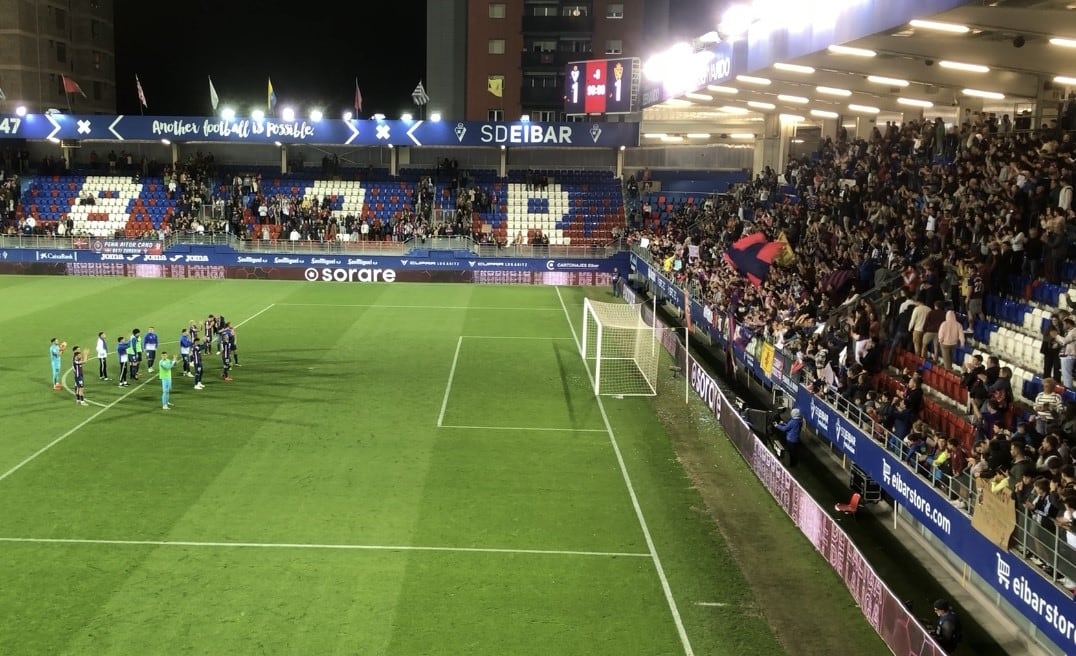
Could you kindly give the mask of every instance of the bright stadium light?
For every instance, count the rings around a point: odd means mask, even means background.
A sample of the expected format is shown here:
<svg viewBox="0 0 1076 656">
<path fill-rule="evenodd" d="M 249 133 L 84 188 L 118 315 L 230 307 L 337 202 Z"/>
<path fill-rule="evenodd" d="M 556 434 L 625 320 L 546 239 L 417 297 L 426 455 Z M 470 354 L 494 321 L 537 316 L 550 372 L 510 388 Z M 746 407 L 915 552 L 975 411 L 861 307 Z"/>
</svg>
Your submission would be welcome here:
<svg viewBox="0 0 1076 656">
<path fill-rule="evenodd" d="M 405 122 L 409 122 L 413 120 L 413 118 L 412 114 L 408 112 L 404 112 L 401 116 L 401 120 Z"/>
<path fill-rule="evenodd" d="M 251 116 L 254 121 L 259 122 L 263 121 L 265 117 L 264 110 L 256 109 L 252 112 Z"/>
<path fill-rule="evenodd" d="M 162 138 L 160 142 L 164 145 L 170 145 L 171 143 L 171 141 L 170 140 L 166 138 Z"/>
<path fill-rule="evenodd" d="M 941 67 L 959 71 L 979 73 L 986 73 L 990 71 L 988 66 L 948 60 L 942 60 L 938 62 Z"/>
<path fill-rule="evenodd" d="M 932 101 L 903 97 L 898 97 L 897 100 L 898 104 L 909 106 L 924 108 L 930 108 L 934 106 Z"/>
<path fill-rule="evenodd" d="M 773 68 L 783 71 L 804 74 L 813 74 L 816 69 L 810 66 L 781 62 L 773 63 Z"/>
<path fill-rule="evenodd" d="M 820 94 L 845 97 L 848 97 L 852 95 L 852 91 L 845 89 L 826 86 L 817 86 L 816 91 Z"/>
<path fill-rule="evenodd" d="M 295 110 L 290 107 L 286 107 L 282 109 L 281 118 L 285 121 L 294 121 L 295 117 Z"/>
<path fill-rule="evenodd" d="M 867 80 L 872 83 L 897 87 L 906 87 L 910 84 L 908 81 L 903 79 L 884 76 L 872 75 L 868 75 Z"/>
<path fill-rule="evenodd" d="M 221 118 L 226 121 L 234 121 L 236 114 L 234 109 L 230 107 L 224 107 L 221 112 Z"/>
<path fill-rule="evenodd" d="M 809 111 L 811 115 L 818 118 L 825 118 L 834 119 L 839 117 L 838 113 L 833 111 L 817 109 L 813 109 Z"/>
<path fill-rule="evenodd" d="M 908 23 L 913 27 L 931 30 L 962 34 L 971 31 L 968 26 L 952 23 L 937 21 L 914 19 Z"/>
<path fill-rule="evenodd" d="M 313 109 L 310 113 L 310 119 L 314 122 L 318 122 L 322 120 L 323 116 L 323 112 L 318 109 Z"/>
<path fill-rule="evenodd" d="M 20 105 L 15 108 L 15 114 L 20 117 L 24 117 L 27 113 L 27 109 L 25 105 Z"/>
<path fill-rule="evenodd" d="M 431 112 L 429 119 L 432 122 L 439 122 L 442 120 L 442 116 L 440 112 Z"/>
<path fill-rule="evenodd" d="M 385 115 L 382 113 L 376 113 L 372 115 L 373 120 L 382 121 L 385 119 Z"/>
<path fill-rule="evenodd" d="M 967 88 L 969 89 L 963 89 L 962 93 L 968 96 L 996 100 L 1001 100 L 1005 98 L 1004 94 L 997 92 L 982 90 Z"/>
<path fill-rule="evenodd" d="M 864 57 L 873 57 L 877 55 L 876 51 L 870 49 L 846 46 L 834 44 L 829 46 L 828 50 L 831 54 L 857 56 Z"/>
<path fill-rule="evenodd" d="M 348 121 L 352 120 L 354 114 L 350 111 L 345 111 L 342 116 L 342 117 L 344 121 Z"/>
</svg>

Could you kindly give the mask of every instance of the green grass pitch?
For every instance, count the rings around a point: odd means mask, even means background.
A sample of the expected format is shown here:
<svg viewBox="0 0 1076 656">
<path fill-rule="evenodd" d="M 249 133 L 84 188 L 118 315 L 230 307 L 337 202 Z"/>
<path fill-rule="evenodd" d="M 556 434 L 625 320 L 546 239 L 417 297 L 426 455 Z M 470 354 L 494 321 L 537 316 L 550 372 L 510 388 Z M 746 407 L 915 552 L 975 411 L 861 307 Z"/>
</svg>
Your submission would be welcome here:
<svg viewBox="0 0 1076 656">
<path fill-rule="evenodd" d="M 610 300 L 606 289 L 456 285 L 316 285 L 297 283 L 0 277 L 5 351 L 0 359 L 0 560 L 0 654 L 686 654 L 782 654 L 783 648 L 681 469 L 649 399 L 596 400 L 577 348 L 584 295 Z M 99 382 L 94 360 L 86 364 L 88 406 L 77 406 L 69 389 L 52 390 L 47 354 L 50 336 L 92 350 L 99 329 L 111 338 L 154 324 L 170 352 L 187 320 L 223 313 L 236 324 L 240 361 L 232 383 L 219 380 L 219 357 L 207 356 L 205 391 L 177 376 L 170 412 L 161 411 L 158 379 L 147 374 L 127 388 Z"/>
</svg>

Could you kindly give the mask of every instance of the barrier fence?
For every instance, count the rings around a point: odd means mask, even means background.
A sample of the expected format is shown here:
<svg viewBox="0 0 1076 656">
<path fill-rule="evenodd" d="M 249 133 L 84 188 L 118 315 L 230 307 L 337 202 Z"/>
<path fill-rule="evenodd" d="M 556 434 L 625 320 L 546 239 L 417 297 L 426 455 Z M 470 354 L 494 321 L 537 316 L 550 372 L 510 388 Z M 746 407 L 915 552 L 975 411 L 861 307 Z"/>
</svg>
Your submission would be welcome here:
<svg viewBox="0 0 1076 656">
<path fill-rule="evenodd" d="M 688 378 L 695 393 L 709 408 L 735 447 L 779 505 L 838 574 L 868 621 L 892 652 L 897 655 L 944 656 L 944 652 L 902 602 L 885 583 L 837 523 L 790 474 L 777 457 L 756 435 L 721 392 L 716 380 L 687 350 L 680 338 L 682 331 L 670 328 L 644 306 L 644 318 L 655 326 L 659 340 Z M 629 303 L 637 300 L 634 291 L 625 285 L 624 297 Z"/>
<path fill-rule="evenodd" d="M 898 512 L 904 513 L 926 529 L 990 589 L 997 604 L 1003 601 L 1029 622 L 1029 633 L 1038 633 L 1066 653 L 1076 653 L 1076 609 L 1071 594 L 1054 584 L 1053 573 L 1063 573 L 1076 558 L 1057 533 L 1043 533 L 1028 525 L 1026 517 L 1003 508 L 986 513 L 996 500 L 972 488 L 969 479 L 920 476 L 917 463 L 909 463 L 902 442 L 892 438 L 838 397 L 818 397 L 793 374 L 794 357 L 765 342 L 728 334 L 728 326 L 664 275 L 638 251 L 628 257 L 633 280 L 644 283 L 652 293 L 688 318 L 694 330 L 705 335 L 716 347 L 728 347 L 736 365 L 768 388 L 784 391 L 816 434 L 876 482 Z M 750 446 L 742 432 L 748 429 L 732 421 L 736 413 L 718 409 L 716 415 L 746 459 L 796 521 L 799 509 L 812 505 L 790 490 L 799 489 L 775 460 L 772 464 L 767 450 L 757 440 Z M 1018 540 L 1037 551 L 1049 550 L 1043 559 L 1052 569 L 1039 569 L 1008 549 L 1008 539 L 998 539 L 996 520 L 1007 512 Z M 711 406 L 716 383 L 692 357 L 673 354 L 683 361 L 695 392 Z M 832 521 L 826 514 L 806 516 L 804 530 L 815 544 L 817 527 Z M 913 653 L 891 642 L 878 623 L 874 626 L 896 653 Z M 909 617 L 885 628 L 890 634 L 898 624 L 909 630 L 917 624 Z M 846 581 L 853 593 L 857 594 L 854 582 Z M 973 511 L 981 514 L 973 526 Z"/>
</svg>

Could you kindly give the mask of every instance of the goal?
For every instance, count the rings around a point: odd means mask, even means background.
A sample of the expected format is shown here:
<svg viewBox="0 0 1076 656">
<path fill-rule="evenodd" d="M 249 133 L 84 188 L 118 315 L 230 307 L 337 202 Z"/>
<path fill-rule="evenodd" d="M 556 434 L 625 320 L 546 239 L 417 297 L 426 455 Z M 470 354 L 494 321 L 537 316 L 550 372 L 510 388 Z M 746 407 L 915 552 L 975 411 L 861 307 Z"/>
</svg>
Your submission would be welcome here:
<svg viewBox="0 0 1076 656">
<path fill-rule="evenodd" d="M 584 299 L 581 353 L 592 378 L 595 395 L 651 396 L 656 394 L 658 358 L 658 345 L 654 327 L 644 321 L 641 304 L 606 303 Z"/>
</svg>

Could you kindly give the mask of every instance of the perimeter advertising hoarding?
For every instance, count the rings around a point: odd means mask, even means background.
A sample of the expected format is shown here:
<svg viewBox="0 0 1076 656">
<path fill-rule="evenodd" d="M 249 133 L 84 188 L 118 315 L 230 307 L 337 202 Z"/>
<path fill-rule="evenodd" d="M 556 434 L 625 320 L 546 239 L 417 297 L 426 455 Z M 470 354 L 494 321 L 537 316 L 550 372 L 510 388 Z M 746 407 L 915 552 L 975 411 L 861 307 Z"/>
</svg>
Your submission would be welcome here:
<svg viewBox="0 0 1076 656">
<path fill-rule="evenodd" d="M 637 103 L 638 89 L 634 83 L 635 73 L 641 65 L 637 58 L 618 58 L 614 59 L 590 60 L 571 62 L 566 65 L 564 81 L 565 113 L 570 115 L 593 114 L 622 114 L 637 111 Z"/>
<path fill-rule="evenodd" d="M 1076 653 L 1076 607 L 1071 598 L 1020 557 L 996 545 L 972 526 L 970 517 L 955 506 L 926 480 L 821 399 L 815 396 L 804 386 L 796 384 L 795 406 L 818 435 L 833 444 L 882 488 L 885 493 L 931 532 L 1014 608 L 1032 622 L 1043 635 L 1068 653 Z M 631 269 L 657 288 L 656 280 L 662 280 L 666 289 L 674 286 L 643 259 L 633 255 L 630 260 Z M 759 380 L 768 380 L 756 361 L 746 354 L 741 347 L 733 345 L 734 357 Z M 677 294 L 670 294 L 670 300 L 674 300 Z"/>
<path fill-rule="evenodd" d="M 756 436 L 723 395 L 714 378 L 690 355 L 687 361 L 691 386 L 718 420 L 731 441 L 779 505 L 839 575 L 869 623 L 894 654 L 921 656 L 944 656 L 944 652 L 914 618 L 902 601 L 889 589 L 837 523 L 797 482 L 779 460 Z M 675 332 L 656 319 L 657 330 L 662 334 Z M 667 350 L 677 359 L 677 344 L 664 343 Z"/>
</svg>

